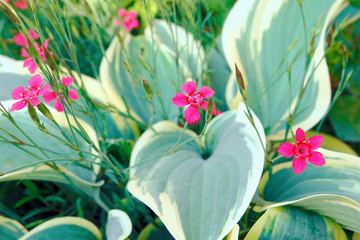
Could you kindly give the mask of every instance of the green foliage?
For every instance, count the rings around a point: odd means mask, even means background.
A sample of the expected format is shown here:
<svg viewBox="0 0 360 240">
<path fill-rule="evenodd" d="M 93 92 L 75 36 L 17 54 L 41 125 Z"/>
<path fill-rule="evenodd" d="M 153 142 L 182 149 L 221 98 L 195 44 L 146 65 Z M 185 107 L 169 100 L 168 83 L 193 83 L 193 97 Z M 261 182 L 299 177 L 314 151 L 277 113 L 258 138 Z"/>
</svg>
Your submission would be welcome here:
<svg viewBox="0 0 360 240">
<path fill-rule="evenodd" d="M 15 45 L 12 37 L 20 31 L 24 34 L 30 28 L 35 29 L 42 39 L 51 38 L 49 50 L 53 52 L 54 62 L 47 56 L 47 65 L 37 56 L 36 60 L 46 82 L 63 93 L 66 89 L 55 81 L 63 76 L 72 76 L 76 79 L 73 88 L 79 92 L 79 100 L 72 102 L 64 100 L 66 111 L 61 116 L 49 108 L 57 123 L 43 117 L 44 108 L 29 108 L 36 125 L 25 112 L 9 114 L 11 90 L 18 86 L 26 86 L 30 76 L 23 63 L 0 55 L 0 100 L 3 105 L 0 123 L 0 213 L 15 220 L 0 217 L 0 233 L 5 232 L 9 239 L 101 239 L 100 228 L 104 238 L 111 240 L 126 239 L 221 239 L 239 223 L 240 233 L 235 230 L 227 239 L 281 239 L 290 236 L 294 238 L 345 239 L 343 226 L 347 235 L 357 239 L 360 228 L 359 170 L 358 157 L 322 150 L 327 162 L 323 167 L 310 166 L 300 175 L 294 175 L 288 158 L 277 158 L 274 165 L 269 160 L 280 143 L 272 140 L 290 138 L 297 126 L 309 129 L 325 116 L 331 97 L 330 84 L 325 55 L 332 79 L 333 106 L 329 119 L 325 118 L 322 130 L 332 134 L 332 125 L 337 136 L 346 141 L 358 141 L 360 137 L 358 106 L 359 92 L 359 73 L 358 24 L 344 15 L 356 16 L 356 0 L 337 17 L 337 30 L 344 31 L 334 39 L 331 47 L 326 49 L 328 27 L 339 12 L 348 2 L 344 0 L 294 1 L 271 0 L 263 2 L 239 0 L 230 12 L 234 0 L 204 0 L 189 1 L 171 0 L 117 1 L 83 0 L 30 1 L 31 6 L 25 10 L 14 9 L 20 20 L 15 27 L 4 13 L 0 15 L 0 53 L 20 59 L 20 47 Z M 179 127 L 183 122 L 182 111 L 171 103 L 171 99 L 185 81 L 192 80 L 199 86 L 206 85 L 213 88 L 215 105 L 223 111 L 238 105 L 241 100 L 233 73 L 236 61 L 247 81 L 248 103 L 261 120 L 268 134 L 269 152 L 265 155 L 267 163 L 263 170 L 264 154 L 260 141 L 266 144 L 261 123 L 256 119 L 257 135 L 248 112 L 241 103 L 238 112 L 229 111 L 212 120 L 210 124 Z M 113 25 L 120 7 L 137 11 L 141 27 L 128 33 Z M 338 140 L 328 141 L 324 140 L 323 147 L 334 147 L 339 151 L 354 152 Z M 352 85 L 345 80 L 353 68 Z M 97 226 L 84 219 L 63 216 L 85 217 Z M 344 43 L 349 51 L 345 54 L 343 50 Z M 144 90 L 144 78 L 149 84 Z M 31 56 L 37 50 L 32 46 Z M 339 97 L 344 90 L 345 96 Z"/>
<path fill-rule="evenodd" d="M 263 175 L 259 187 L 259 194 L 255 195 L 254 201 L 259 205 L 258 210 L 262 210 L 277 206 L 290 205 L 301 207 L 315 212 L 324 216 L 330 217 L 345 228 L 358 232 L 360 231 L 360 200 L 359 195 L 360 183 L 359 174 L 360 168 L 358 167 L 359 157 L 347 154 L 329 151 L 322 149 L 320 151 L 324 156 L 326 163 L 324 166 L 320 167 L 309 164 L 306 169 L 302 174 L 294 176 L 293 170 L 290 162 L 278 164 L 272 168 L 272 173 L 269 177 L 269 172 Z"/>
<path fill-rule="evenodd" d="M 330 119 L 333 126 L 336 132 L 336 135 L 341 139 L 345 141 L 349 141 L 360 142 L 360 102 L 358 96 L 349 96 L 344 96 L 338 100 L 335 104 L 333 109 L 330 114 Z"/>
<path fill-rule="evenodd" d="M 253 2 L 247 4 L 239 0 L 231 10 L 224 24 L 222 35 L 222 41 L 224 52 L 230 68 L 234 71 L 233 66 L 236 62 L 243 75 L 247 89 L 247 96 L 249 105 L 258 116 L 267 132 L 273 139 L 282 139 L 284 135 L 288 118 L 292 114 L 292 126 L 295 130 L 299 125 L 306 130 L 310 128 L 324 116 L 330 103 L 331 92 L 327 65 L 323 57 L 327 27 L 337 14 L 329 9 L 341 4 L 338 0 L 336 4 L 334 0 L 323 0 L 314 5 L 312 1 L 302 1 L 302 8 L 297 1 L 286 1 L 282 2 L 270 1 L 261 6 Z M 236 92 L 237 86 L 235 81 L 228 81 L 228 88 Z M 228 106 L 233 107 L 233 101 L 239 102 L 238 98 L 228 98 Z M 314 46 L 310 48 L 309 45 L 312 38 L 314 38 Z M 259 25 L 260 21 L 266 23 Z M 323 12 L 323 16 L 318 14 Z"/>
<path fill-rule="evenodd" d="M 141 136 L 133 150 L 130 165 L 130 181 L 127 186 L 131 193 L 149 206 L 162 220 L 165 225 L 176 239 L 218 239 L 225 236 L 239 220 L 244 213 L 258 184 L 258 180 L 262 171 L 263 161 L 263 154 L 260 141 L 264 141 L 264 135 L 257 119 L 256 125 L 260 132 L 261 139 L 259 139 L 253 127 L 248 120 L 244 112 L 246 106 L 240 105 L 238 112 L 227 112 L 211 121 L 204 139 L 200 139 L 196 134 L 188 130 L 184 132 L 171 122 L 159 122 Z"/>
<path fill-rule="evenodd" d="M 330 219 L 313 213 L 290 207 L 278 207 L 269 209 L 258 221 L 252 228 L 246 236 L 245 240 L 266 239 L 332 239 L 346 239 L 346 236 L 342 228 L 337 223 Z"/>
</svg>

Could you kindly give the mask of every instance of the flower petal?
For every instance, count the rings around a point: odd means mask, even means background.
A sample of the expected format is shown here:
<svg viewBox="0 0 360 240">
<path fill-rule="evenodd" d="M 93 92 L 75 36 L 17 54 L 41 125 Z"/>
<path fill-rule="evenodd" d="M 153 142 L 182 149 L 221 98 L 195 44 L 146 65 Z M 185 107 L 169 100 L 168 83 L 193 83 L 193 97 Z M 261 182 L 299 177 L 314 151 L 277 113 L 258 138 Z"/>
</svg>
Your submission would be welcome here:
<svg viewBox="0 0 360 240">
<path fill-rule="evenodd" d="M 298 143 L 305 142 L 306 140 L 305 132 L 300 128 L 299 127 L 296 131 L 295 137 L 296 143 Z"/>
<path fill-rule="evenodd" d="M 314 136 L 309 138 L 306 143 L 310 145 L 311 146 L 311 150 L 315 150 L 319 148 L 321 145 L 323 141 L 323 137 L 319 135 L 320 136 Z"/>
<path fill-rule="evenodd" d="M 295 150 L 296 146 L 290 143 L 285 142 L 281 144 L 278 149 L 279 154 L 280 154 L 285 157 L 291 157 L 295 155 L 294 152 L 294 148 Z"/>
<path fill-rule="evenodd" d="M 194 93 L 196 92 L 196 83 L 192 81 L 188 81 L 188 82 L 182 85 L 181 88 L 184 92 L 190 96 Z"/>
<path fill-rule="evenodd" d="M 29 55 L 24 47 L 23 49 L 22 47 L 21 52 L 21 56 L 25 58 L 29 58 Z M 28 47 L 27 45 L 26 47 Z"/>
<path fill-rule="evenodd" d="M 302 173 L 305 169 L 307 165 L 307 163 L 305 159 L 297 158 L 295 157 L 293 160 L 292 165 L 294 173 L 298 174 Z"/>
<path fill-rule="evenodd" d="M 118 11 L 118 16 L 120 17 L 124 17 L 127 13 L 126 9 L 123 8 Z"/>
<path fill-rule="evenodd" d="M 58 97 L 56 93 L 54 92 L 46 92 L 43 94 L 43 98 L 46 103 L 50 103 Z"/>
<path fill-rule="evenodd" d="M 31 105 L 33 105 L 35 107 L 41 103 L 41 101 L 37 98 L 31 98 L 30 101 Z"/>
<path fill-rule="evenodd" d="M 73 83 L 74 79 L 71 77 L 63 77 L 61 81 L 64 87 L 67 85 L 68 87 Z"/>
<path fill-rule="evenodd" d="M 11 94 L 12 94 L 12 99 L 17 100 L 26 98 L 28 94 L 28 92 L 25 88 L 21 86 L 22 87 L 17 87 L 13 90 Z"/>
<path fill-rule="evenodd" d="M 33 60 L 32 63 L 30 65 L 28 69 L 31 74 L 34 74 L 36 71 L 38 67 L 38 66 Z M 24 63 L 25 65 L 25 62 Z"/>
<path fill-rule="evenodd" d="M 187 107 L 184 113 L 185 117 L 185 120 L 190 124 L 192 124 L 198 122 L 200 119 L 200 114 L 197 106 L 191 105 L 188 107 Z"/>
<path fill-rule="evenodd" d="M 25 9 L 27 8 L 27 3 L 23 0 L 19 2 L 15 2 L 14 4 L 15 8 L 19 8 L 24 10 Z"/>
<path fill-rule="evenodd" d="M 178 107 L 182 107 L 190 104 L 189 99 L 188 101 L 189 97 L 181 93 L 176 93 L 175 97 L 172 98 L 172 102 Z"/>
<path fill-rule="evenodd" d="M 128 13 L 128 17 L 130 18 L 134 18 L 133 19 L 137 17 L 138 16 L 137 12 L 133 11 L 129 11 Z"/>
<path fill-rule="evenodd" d="M 48 48 L 48 43 L 51 39 L 49 38 L 45 40 L 44 44 L 43 44 L 43 47 L 45 47 L 47 49 Z M 50 53 L 51 53 L 51 52 Z M 52 54 L 51 54 L 52 55 Z"/>
<path fill-rule="evenodd" d="M 325 164 L 325 160 L 322 154 L 322 153 L 315 151 L 311 151 L 311 157 L 308 158 L 308 161 L 314 165 L 321 166 Z"/>
<path fill-rule="evenodd" d="M 37 74 L 33 76 L 29 81 L 29 86 L 33 88 L 38 89 L 40 88 L 43 82 L 43 80 L 40 74 Z"/>
<path fill-rule="evenodd" d="M 206 86 L 202 86 L 198 93 L 202 95 L 203 98 L 207 98 L 212 96 L 215 92 L 215 91 L 211 89 L 212 88 Z"/>
<path fill-rule="evenodd" d="M 36 32 L 31 29 L 29 29 L 29 33 L 34 40 L 38 39 L 39 37 L 39 36 Z"/>
<path fill-rule="evenodd" d="M 70 90 L 68 91 L 69 95 L 69 98 L 72 100 L 77 100 L 78 99 L 78 95 L 76 90 Z"/>
<path fill-rule="evenodd" d="M 51 89 L 51 87 L 47 82 L 43 87 L 38 90 L 37 95 L 38 96 L 42 95 L 49 89 Z"/>
<path fill-rule="evenodd" d="M 24 36 L 20 33 L 18 34 L 17 34 L 14 36 L 15 44 L 19 46 L 23 46 L 27 45 L 27 42 L 25 36 Z"/>
<path fill-rule="evenodd" d="M 54 108 L 59 112 L 65 111 L 64 110 L 62 106 L 59 98 L 57 98 L 56 102 L 55 100 Z"/>
<path fill-rule="evenodd" d="M 117 19 L 115 19 L 114 23 L 118 26 L 122 25 L 121 24 L 121 22 Z"/>
<path fill-rule="evenodd" d="M 10 112 L 20 110 L 24 108 L 26 105 L 27 107 L 27 100 L 22 100 L 20 101 L 19 101 L 13 104 L 11 108 L 10 107 Z"/>
</svg>

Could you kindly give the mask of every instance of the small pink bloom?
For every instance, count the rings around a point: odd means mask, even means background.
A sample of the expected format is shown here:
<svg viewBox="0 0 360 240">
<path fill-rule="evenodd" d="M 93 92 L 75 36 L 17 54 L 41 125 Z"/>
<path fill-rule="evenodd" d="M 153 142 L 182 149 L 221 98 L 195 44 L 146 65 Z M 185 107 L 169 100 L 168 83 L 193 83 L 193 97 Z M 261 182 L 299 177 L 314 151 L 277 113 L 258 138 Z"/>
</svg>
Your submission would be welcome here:
<svg viewBox="0 0 360 240">
<path fill-rule="evenodd" d="M 199 105 L 202 109 L 206 110 L 207 104 L 209 102 L 202 100 L 205 98 L 211 97 L 215 92 L 210 88 L 206 86 L 201 87 L 201 88 L 197 93 L 196 82 L 190 81 L 186 83 L 180 88 L 189 96 L 187 96 L 181 93 L 176 93 L 175 97 L 171 101 L 178 107 L 183 107 L 189 105 L 184 112 L 185 116 L 185 120 L 190 124 L 197 123 L 200 119 L 200 113 L 198 107 Z M 220 115 L 216 111 L 215 105 L 214 104 L 213 113 L 215 115 Z"/>
<path fill-rule="evenodd" d="M 310 137 L 306 142 L 305 132 L 299 127 L 296 132 L 295 138 L 296 144 L 287 143 L 287 142 L 281 144 L 278 149 L 279 154 L 283 155 L 285 157 L 290 157 L 295 156 L 293 160 L 293 167 L 294 173 L 298 174 L 302 173 L 305 169 L 307 165 L 307 161 L 314 165 L 321 166 L 325 164 L 325 160 L 320 152 L 314 151 L 320 147 L 324 138 L 321 135 L 317 136 Z"/>
<path fill-rule="evenodd" d="M 15 44 L 19 46 L 25 46 L 23 47 L 28 48 L 28 43 L 26 37 L 20 33 L 19 33 L 14 36 Z M 29 35 L 35 40 L 39 38 L 39 36 L 31 29 L 29 29 Z"/>
<path fill-rule="evenodd" d="M 48 91 L 43 94 L 44 101 L 47 103 L 50 103 L 55 100 L 54 107 L 58 112 L 64 111 L 63 107 L 59 98 L 58 94 L 57 94 L 53 91 Z M 74 79 L 71 77 L 63 77 L 61 81 L 64 87 L 68 87 L 73 83 Z M 71 90 L 71 88 L 68 92 L 70 100 L 77 100 L 78 98 L 77 91 L 75 90 Z M 61 96 L 64 101 L 65 101 L 65 99 L 62 93 L 60 93 Z M 50 85 L 47 86 L 51 89 Z"/>
<path fill-rule="evenodd" d="M 140 27 L 139 26 L 139 21 L 136 19 L 138 15 L 137 14 L 135 11 L 131 11 L 127 12 L 125 8 L 124 10 L 123 8 L 118 11 L 118 15 L 120 19 L 121 20 L 116 19 L 115 22 L 115 24 L 119 26 L 122 24 L 124 25 L 127 30 L 127 31 L 131 31 L 132 29 Z"/>
<path fill-rule="evenodd" d="M 23 9 L 23 10 L 27 8 L 27 4 L 25 0 L 20 0 L 22 1 L 18 1 L 14 3 L 15 8 Z"/>
<path fill-rule="evenodd" d="M 32 77 L 29 81 L 29 86 L 25 88 L 26 87 L 19 87 L 15 88 L 12 92 L 12 99 L 16 100 L 20 100 L 15 103 L 12 106 L 10 110 L 11 111 L 21 110 L 22 109 L 28 105 L 28 102 L 35 107 L 42 102 L 37 97 L 45 93 L 48 87 L 45 84 L 42 88 L 43 78 L 38 74 Z"/>
<path fill-rule="evenodd" d="M 37 71 L 38 66 L 34 60 L 28 55 L 27 51 L 23 48 L 22 50 L 21 48 L 21 55 L 25 58 L 23 66 L 24 68 L 28 68 L 31 74 L 35 73 L 36 69 Z M 46 62 L 45 54 L 44 49 L 45 47 L 47 50 L 48 46 L 48 42 L 51 40 L 49 39 L 47 39 L 41 47 L 38 43 L 33 44 L 35 45 L 34 46 L 37 50 L 39 55 L 40 55 L 44 62 Z M 50 52 L 51 55 L 54 55 L 52 54 L 54 53 Z"/>
</svg>

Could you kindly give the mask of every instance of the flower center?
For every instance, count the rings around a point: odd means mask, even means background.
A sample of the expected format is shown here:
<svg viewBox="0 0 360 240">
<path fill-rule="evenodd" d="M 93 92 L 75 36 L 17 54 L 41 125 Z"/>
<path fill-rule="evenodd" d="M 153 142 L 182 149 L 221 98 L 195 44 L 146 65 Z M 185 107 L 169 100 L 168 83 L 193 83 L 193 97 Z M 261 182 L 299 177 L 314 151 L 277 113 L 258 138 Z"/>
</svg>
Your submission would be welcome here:
<svg viewBox="0 0 360 240">
<path fill-rule="evenodd" d="M 38 96 L 38 89 L 33 87 L 27 87 L 29 91 L 29 92 L 26 97 L 29 99 L 37 98 Z"/>
<path fill-rule="evenodd" d="M 311 146 L 305 143 L 299 143 L 295 149 L 294 152 L 295 152 L 295 156 L 299 158 L 305 159 L 309 157 L 310 155 L 311 150 Z"/>
<path fill-rule="evenodd" d="M 195 93 L 192 94 L 189 98 L 190 103 L 197 104 L 197 105 L 203 100 L 203 96 L 202 98 L 201 94 L 195 92 Z"/>
</svg>

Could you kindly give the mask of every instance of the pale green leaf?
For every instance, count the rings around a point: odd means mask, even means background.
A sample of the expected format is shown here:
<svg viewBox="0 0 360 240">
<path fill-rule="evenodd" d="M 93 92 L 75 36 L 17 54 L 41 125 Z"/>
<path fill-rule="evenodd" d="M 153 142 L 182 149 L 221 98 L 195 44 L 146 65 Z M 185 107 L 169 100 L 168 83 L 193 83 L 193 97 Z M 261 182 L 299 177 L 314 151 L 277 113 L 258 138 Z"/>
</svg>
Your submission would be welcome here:
<svg viewBox="0 0 360 240">
<path fill-rule="evenodd" d="M 330 219 L 317 214 L 290 207 L 275 207 L 267 210 L 265 214 L 260 217 L 246 236 L 245 240 L 268 239 L 280 239 L 284 240 L 299 239 L 324 239 L 331 240 L 346 239 L 345 232 L 337 223 Z"/>
<path fill-rule="evenodd" d="M 7 218 L 3 216 L 0 216 L 0 235 L 2 239 L 11 240 L 17 240 L 22 236 L 27 233 L 27 231 L 24 226 L 17 221 L 13 220 L 14 219 Z"/>
<path fill-rule="evenodd" d="M 191 75 L 190 71 L 187 67 L 166 44 L 161 44 L 150 36 L 143 36 L 133 37 L 126 35 L 123 41 L 123 46 L 116 37 L 107 50 L 100 67 L 100 78 L 107 94 L 111 98 L 113 105 L 117 107 L 120 111 L 127 112 L 125 102 L 131 113 L 139 120 L 147 124 L 155 123 L 161 120 L 170 120 L 176 123 L 180 114 L 180 109 L 173 104 L 171 100 L 179 90 L 180 88 Z M 143 87 L 143 80 L 147 80 L 153 92 L 152 100 L 149 101 Z M 127 48 L 125 53 L 123 47 Z"/>
<path fill-rule="evenodd" d="M 163 44 L 165 45 L 174 52 L 176 58 L 183 62 L 189 69 L 192 75 L 186 77 L 198 80 L 196 79 L 201 79 L 201 75 L 204 70 L 204 65 L 205 53 L 203 48 L 200 42 L 196 41 L 191 33 L 187 32 L 184 28 L 171 22 L 157 19 L 152 22 L 151 26 L 147 27 L 145 30 L 145 35 L 150 39 L 155 39 L 160 46 Z"/>
<path fill-rule="evenodd" d="M 102 240 L 101 234 L 98 228 L 92 223 L 87 220 L 81 218 L 75 217 L 60 217 L 45 222 L 36 227 L 19 239 L 20 240 L 44 240 L 48 239 L 55 240 Z"/>
<path fill-rule="evenodd" d="M 319 149 L 326 161 L 325 166 L 315 166 L 309 163 L 303 173 L 298 175 L 293 172 L 291 162 L 287 162 L 275 165 L 272 169 L 272 174 L 269 179 L 269 172 L 265 173 L 260 181 L 259 192 L 255 194 L 254 201 L 258 205 L 255 209 L 259 211 L 278 206 L 291 205 L 301 207 L 315 212 L 321 215 L 329 217 L 333 219 L 345 228 L 349 229 L 360 233 L 360 158 L 349 154 L 335 152 L 323 149 Z"/>
<path fill-rule="evenodd" d="M 208 54 L 207 63 L 207 70 L 210 80 L 210 87 L 216 92 L 215 96 L 220 104 L 218 107 L 223 111 L 228 110 L 225 99 L 225 92 L 227 84 L 228 79 L 231 73 L 230 67 L 234 67 L 232 66 L 229 67 L 226 61 L 223 51 L 220 37 L 218 37 L 216 41 L 217 45 L 210 50 Z"/>
<path fill-rule="evenodd" d="M 301 9 L 297 1 L 281 0 L 267 0 L 259 2 L 255 0 L 238 0 L 231 10 L 225 22 L 222 33 L 222 41 L 226 59 L 230 67 L 236 63 L 243 75 L 246 86 L 249 105 L 258 116 L 270 137 L 277 139 L 283 138 L 288 117 L 292 112 L 294 129 L 300 126 L 306 131 L 315 125 L 325 114 L 329 105 L 331 96 L 330 81 L 328 69 L 324 56 L 324 49 L 327 32 L 327 28 L 331 22 L 348 3 L 344 0 L 321 0 L 317 1 L 303 0 L 302 3 L 306 27 L 306 31 L 304 26 Z M 315 34 L 315 51 L 306 71 L 305 71 L 310 42 Z M 301 88 L 307 84 L 307 87 L 299 106 L 295 112 L 295 107 Z M 236 82 L 231 80 L 229 88 L 237 89 Z"/>
<path fill-rule="evenodd" d="M 244 104 L 240 106 L 237 112 L 232 111 L 224 113 L 211 121 L 204 138 L 200 140 L 197 138 L 185 143 L 183 142 L 197 136 L 193 131 L 185 130 L 180 145 L 173 154 L 168 152 L 173 148 L 182 132 L 183 129 L 168 121 L 159 122 L 153 126 L 155 130 L 149 129 L 139 138 L 132 152 L 130 167 L 130 180 L 127 187 L 131 193 L 146 204 L 158 215 L 169 231 L 177 239 L 221 239 L 226 236 L 239 220 L 246 210 L 256 189 L 262 172 L 264 157 L 260 141 L 254 128 L 246 117 Z M 255 122 L 263 143 L 265 139 L 262 127 L 259 121 L 256 117 Z"/>
</svg>

